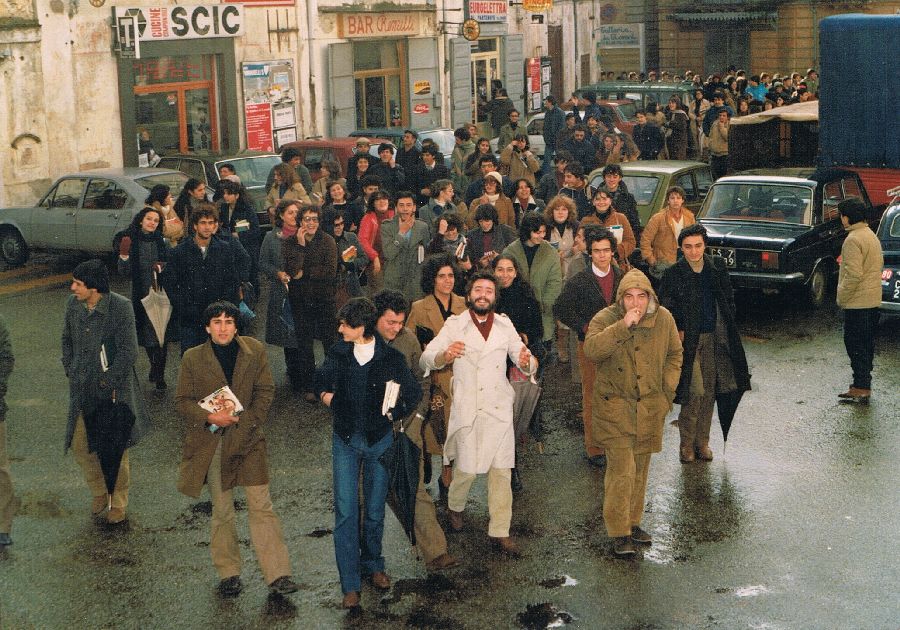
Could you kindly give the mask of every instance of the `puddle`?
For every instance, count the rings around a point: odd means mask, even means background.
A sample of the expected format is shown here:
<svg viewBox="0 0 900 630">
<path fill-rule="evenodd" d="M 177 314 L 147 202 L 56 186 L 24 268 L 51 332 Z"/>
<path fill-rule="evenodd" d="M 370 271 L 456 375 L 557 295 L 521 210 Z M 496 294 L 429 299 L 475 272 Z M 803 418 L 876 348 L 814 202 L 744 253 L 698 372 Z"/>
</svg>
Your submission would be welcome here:
<svg viewBox="0 0 900 630">
<path fill-rule="evenodd" d="M 555 628 L 562 627 L 574 621 L 572 615 L 565 611 L 560 610 L 550 603 L 546 603 L 528 605 L 525 612 L 517 614 L 517 621 L 524 628 L 528 630 L 542 630 L 548 628 Z"/>
<path fill-rule="evenodd" d="M 770 592 L 768 588 L 763 585 L 753 585 L 735 589 L 734 594 L 738 597 L 752 597 L 768 593 Z"/>
<path fill-rule="evenodd" d="M 306 535 L 308 537 L 317 538 L 321 538 L 332 534 L 333 533 L 332 529 L 324 528 L 317 527 Z"/>
<path fill-rule="evenodd" d="M 537 584 L 545 588 L 550 589 L 566 586 L 575 586 L 580 582 L 568 575 L 562 575 L 564 576 L 545 579 Z"/>
</svg>

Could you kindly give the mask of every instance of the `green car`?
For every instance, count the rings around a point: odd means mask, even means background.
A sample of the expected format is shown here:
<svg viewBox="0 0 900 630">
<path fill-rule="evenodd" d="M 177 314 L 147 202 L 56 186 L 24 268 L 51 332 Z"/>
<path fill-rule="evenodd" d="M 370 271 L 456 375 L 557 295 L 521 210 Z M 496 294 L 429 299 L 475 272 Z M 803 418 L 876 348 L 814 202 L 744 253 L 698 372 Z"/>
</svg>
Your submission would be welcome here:
<svg viewBox="0 0 900 630">
<path fill-rule="evenodd" d="M 671 160 L 648 160 L 620 163 L 623 173 L 623 182 L 628 190 L 635 198 L 642 226 L 646 224 L 650 217 L 665 205 L 665 193 L 670 186 L 680 186 L 686 192 L 685 205 L 695 214 L 709 190 L 713 182 L 708 164 L 702 162 Z M 588 184 L 594 191 L 605 183 L 602 174 L 603 166 L 591 172 L 588 177 Z"/>
</svg>

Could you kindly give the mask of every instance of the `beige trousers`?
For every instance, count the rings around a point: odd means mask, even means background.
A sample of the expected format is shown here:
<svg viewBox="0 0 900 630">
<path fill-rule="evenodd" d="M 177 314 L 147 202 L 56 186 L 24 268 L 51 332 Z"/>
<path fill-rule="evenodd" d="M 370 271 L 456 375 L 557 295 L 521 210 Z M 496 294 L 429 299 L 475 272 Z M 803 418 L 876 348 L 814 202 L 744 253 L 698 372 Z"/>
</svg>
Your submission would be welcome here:
<svg viewBox="0 0 900 630">
<path fill-rule="evenodd" d="M 266 583 L 270 584 L 280 577 L 291 575 L 290 562 L 279 519 L 273 511 L 268 484 L 245 487 L 250 533 L 251 539 Z M 211 462 L 207 477 L 212 502 L 211 535 L 210 549 L 213 562 L 221 580 L 241 573 L 241 560 L 235 523 L 235 513 L 233 501 L 233 490 L 222 491 L 221 470 L 221 440 Z"/>
<path fill-rule="evenodd" d="M 437 520 L 434 502 L 424 483 L 424 458 L 432 456 L 423 449 L 422 419 L 417 417 L 410 424 L 405 431 L 411 440 L 422 450 L 422 456 L 419 463 L 419 482 L 416 497 L 414 528 L 417 550 L 426 563 L 448 552 L 445 534 Z"/>
<path fill-rule="evenodd" d="M 709 442 L 712 417 L 715 402 L 716 376 L 715 338 L 712 333 L 700 334 L 696 354 L 699 360 L 702 376 L 704 393 L 701 395 L 691 394 L 687 403 L 681 406 L 678 421 L 681 445 L 698 447 Z"/>
<path fill-rule="evenodd" d="M 98 457 L 95 453 L 88 452 L 88 445 L 86 431 L 82 416 L 80 414 L 76 421 L 71 447 L 74 458 L 82 470 L 86 482 L 94 498 L 107 496 L 107 489 Z M 111 498 L 111 507 L 124 510 L 127 506 L 130 481 L 130 473 L 129 454 L 127 448 L 122 457 L 115 488 Z"/>
<path fill-rule="evenodd" d="M 511 469 L 507 468 L 498 469 L 491 467 L 487 473 L 488 505 L 490 516 L 488 534 L 491 537 L 503 538 L 508 537 L 512 514 Z M 469 490 L 477 475 L 460 471 L 454 464 L 453 477 L 448 493 L 448 508 L 456 512 L 464 511 Z"/>
<path fill-rule="evenodd" d="M 607 463 L 604 480 L 604 492 L 603 515 L 609 537 L 630 536 L 632 526 L 640 525 L 644 509 L 645 496 L 650 459 L 650 453 L 636 454 L 631 447 L 621 448 L 608 447 L 606 451 Z"/>
<path fill-rule="evenodd" d="M 18 502 L 13 490 L 12 479 L 9 470 L 9 463 L 6 444 L 6 421 L 0 421 L 0 533 L 11 533 L 11 528 L 12 520 L 18 506 Z"/>
</svg>

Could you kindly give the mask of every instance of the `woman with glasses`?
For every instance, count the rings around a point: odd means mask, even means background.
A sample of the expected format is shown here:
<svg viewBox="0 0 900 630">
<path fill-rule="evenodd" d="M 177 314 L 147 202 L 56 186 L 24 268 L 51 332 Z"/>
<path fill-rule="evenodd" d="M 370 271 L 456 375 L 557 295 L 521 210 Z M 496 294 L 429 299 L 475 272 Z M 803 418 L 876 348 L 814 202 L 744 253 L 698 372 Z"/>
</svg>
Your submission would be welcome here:
<svg viewBox="0 0 900 630">
<path fill-rule="evenodd" d="M 353 297 L 360 297 L 364 295 L 360 281 L 370 261 L 360 243 L 356 234 L 348 230 L 347 219 L 344 214 L 336 210 L 327 207 L 322 211 L 321 229 L 333 237 L 337 246 L 338 260 L 336 303 L 336 308 L 340 309 L 347 300 Z"/>
<path fill-rule="evenodd" d="M 333 237 L 320 229 L 319 207 L 308 205 L 302 208 L 299 226 L 295 235 L 282 241 L 282 251 L 284 270 L 289 279 L 288 290 L 298 348 L 298 370 L 299 390 L 303 392 L 304 399 L 311 404 L 317 401 L 313 392 L 315 365 L 313 350 L 313 341 L 317 334 L 326 352 L 334 342 L 336 334 L 336 323 L 335 290 L 337 278 L 337 247 Z"/>
</svg>

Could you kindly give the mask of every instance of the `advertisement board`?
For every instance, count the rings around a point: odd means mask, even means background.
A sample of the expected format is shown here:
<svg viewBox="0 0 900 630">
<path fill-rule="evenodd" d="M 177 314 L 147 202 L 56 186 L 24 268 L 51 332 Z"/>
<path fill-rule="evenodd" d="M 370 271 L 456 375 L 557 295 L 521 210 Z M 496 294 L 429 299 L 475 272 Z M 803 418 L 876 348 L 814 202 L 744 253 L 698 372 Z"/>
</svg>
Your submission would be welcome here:
<svg viewBox="0 0 900 630">
<path fill-rule="evenodd" d="M 291 59 L 271 61 L 251 62 L 242 63 L 242 70 L 247 146 L 249 150 L 276 151 L 282 145 L 297 139 L 296 104 L 293 64 Z"/>
</svg>

